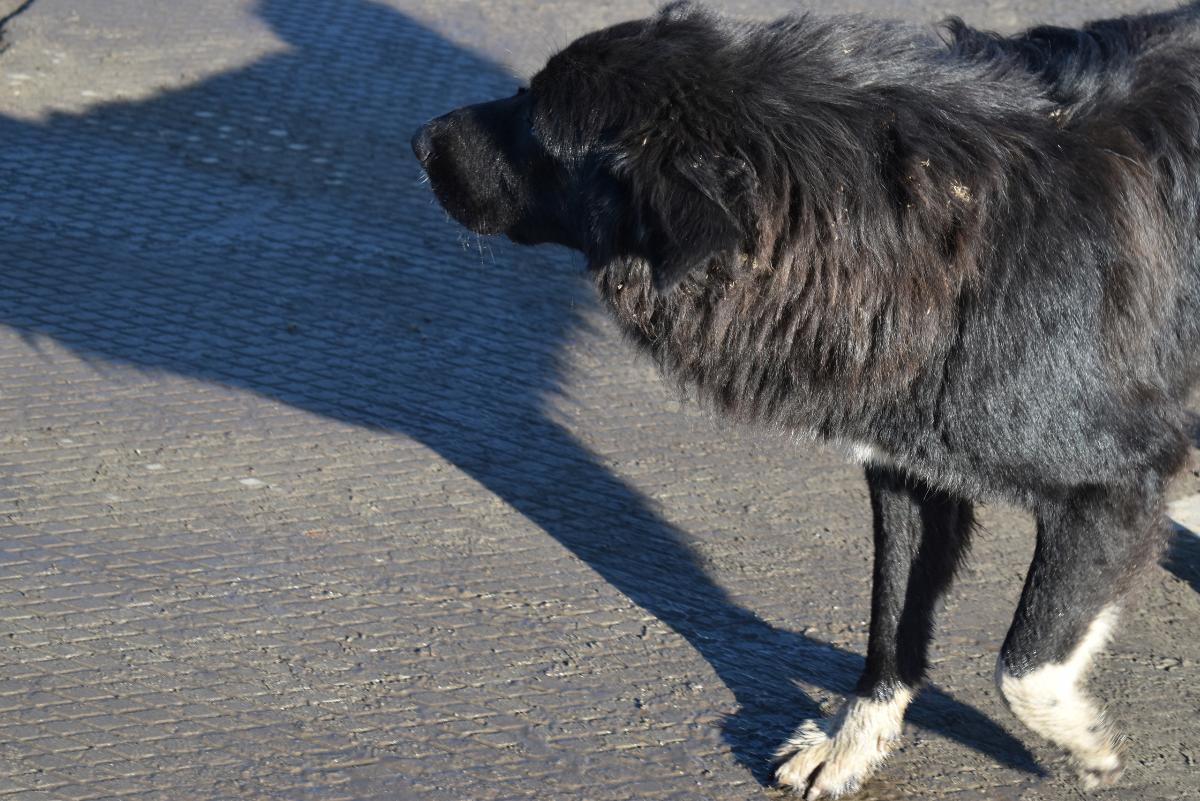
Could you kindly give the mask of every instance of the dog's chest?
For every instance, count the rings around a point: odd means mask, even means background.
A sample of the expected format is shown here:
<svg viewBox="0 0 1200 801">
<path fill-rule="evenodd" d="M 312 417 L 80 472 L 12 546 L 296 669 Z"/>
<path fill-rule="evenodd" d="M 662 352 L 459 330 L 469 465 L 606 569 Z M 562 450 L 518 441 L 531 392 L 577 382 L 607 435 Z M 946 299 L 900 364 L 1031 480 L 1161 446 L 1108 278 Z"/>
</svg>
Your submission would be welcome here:
<svg viewBox="0 0 1200 801">
<path fill-rule="evenodd" d="M 895 459 L 883 449 L 871 444 L 859 442 L 839 442 L 840 447 L 845 450 L 851 460 L 856 463 L 865 466 L 890 466 L 895 465 Z"/>
</svg>

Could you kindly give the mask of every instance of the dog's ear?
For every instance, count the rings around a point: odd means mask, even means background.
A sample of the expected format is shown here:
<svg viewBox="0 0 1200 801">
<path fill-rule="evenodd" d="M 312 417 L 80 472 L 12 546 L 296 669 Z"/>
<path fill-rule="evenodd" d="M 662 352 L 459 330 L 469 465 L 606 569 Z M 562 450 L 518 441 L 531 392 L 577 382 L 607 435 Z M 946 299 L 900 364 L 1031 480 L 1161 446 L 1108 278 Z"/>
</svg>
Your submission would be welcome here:
<svg viewBox="0 0 1200 801">
<path fill-rule="evenodd" d="M 640 224 L 642 254 L 648 261 L 654 286 L 660 293 L 671 290 L 690 274 L 706 268 L 712 259 L 743 249 L 746 237 L 743 224 L 731 204 L 746 188 L 744 171 L 722 159 L 679 154 L 658 164 L 648 185 L 644 185 L 639 193 L 644 204 Z"/>
</svg>

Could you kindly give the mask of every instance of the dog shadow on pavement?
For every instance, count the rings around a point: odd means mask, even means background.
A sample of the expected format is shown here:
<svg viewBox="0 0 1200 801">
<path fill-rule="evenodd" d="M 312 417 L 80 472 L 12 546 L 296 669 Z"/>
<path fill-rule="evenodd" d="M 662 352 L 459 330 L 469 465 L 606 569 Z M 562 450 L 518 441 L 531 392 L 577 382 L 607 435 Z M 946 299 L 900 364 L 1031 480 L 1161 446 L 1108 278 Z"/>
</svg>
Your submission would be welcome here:
<svg viewBox="0 0 1200 801">
<path fill-rule="evenodd" d="M 1166 556 L 1163 561 L 1163 566 L 1179 578 L 1189 583 L 1196 592 L 1200 593 L 1200 532 L 1193 532 L 1176 525 L 1172 533 Z"/>
<path fill-rule="evenodd" d="M 1163 566 L 1179 578 L 1189 583 L 1196 592 L 1200 593 L 1200 531 L 1192 531 L 1177 523 L 1173 527 L 1166 554 L 1163 560 Z M 1193 448 L 1200 449 L 1200 415 L 1191 413 L 1188 420 Z M 1200 468 L 1200 463 L 1193 454 L 1193 460 L 1190 469 Z"/>
<path fill-rule="evenodd" d="M 470 53 L 395 10 L 367 0 L 261 0 L 256 10 L 288 47 L 246 66 L 146 100 L 102 105 L 80 115 L 57 114 L 39 124 L 0 117 L 4 275 L 0 322 L 35 340 L 46 336 L 87 357 L 219 382 L 337 420 L 414 438 L 459 468 L 562 544 L 626 596 L 687 640 L 733 693 L 741 709 L 726 720 L 724 735 L 736 758 L 760 781 L 769 781 L 769 753 L 800 720 L 819 711 L 796 681 L 843 693 L 852 687 L 862 664 L 861 656 L 768 623 L 737 603 L 707 574 L 685 535 L 554 418 L 547 403 L 564 384 L 560 350 L 583 322 L 574 308 L 595 302 L 564 251 L 486 247 L 459 232 L 435 205 L 407 148 L 417 124 L 456 105 L 513 91 L 515 81 L 505 70 Z M 931 686 L 910 711 L 910 720 L 1021 771 L 1039 772 L 1026 748 L 985 715 Z"/>
</svg>

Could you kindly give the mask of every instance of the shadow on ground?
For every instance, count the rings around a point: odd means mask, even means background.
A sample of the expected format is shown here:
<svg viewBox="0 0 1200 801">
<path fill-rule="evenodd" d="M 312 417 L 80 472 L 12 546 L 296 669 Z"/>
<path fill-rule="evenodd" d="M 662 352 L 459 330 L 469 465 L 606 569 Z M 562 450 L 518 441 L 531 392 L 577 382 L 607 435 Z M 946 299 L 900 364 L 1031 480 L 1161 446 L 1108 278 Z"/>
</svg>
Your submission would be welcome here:
<svg viewBox="0 0 1200 801">
<path fill-rule="evenodd" d="M 1188 582 L 1196 592 L 1200 592 L 1200 536 L 1175 524 L 1169 545 L 1167 553 L 1163 563 L 1164 567 L 1181 579 Z"/>
<path fill-rule="evenodd" d="M 681 634 L 710 664 L 741 705 L 725 726 L 734 755 L 761 781 L 770 751 L 800 719 L 818 711 L 797 680 L 841 692 L 853 687 L 861 657 L 800 634 L 775 628 L 733 601 L 707 574 L 682 533 L 636 490 L 614 474 L 549 413 L 547 401 L 561 386 L 560 348 L 581 322 L 571 309 L 592 299 L 573 259 L 559 250 L 522 251 L 461 236 L 434 206 L 406 147 L 417 123 L 456 104 L 512 91 L 515 79 L 394 10 L 365 0 L 262 0 L 256 10 L 288 47 L 241 69 L 142 102 L 106 104 L 80 116 L 58 115 L 39 125 L 0 118 L 4 276 L 0 320 L 35 342 L 49 337 L 98 363 L 120 363 L 239 387 L 319 415 L 415 438 L 457 466 L 576 554 L 622 593 Z M 1027 749 L 978 711 L 932 688 L 912 710 L 911 720 L 1011 766 L 1036 772 Z"/>
<path fill-rule="evenodd" d="M 1167 551 L 1162 563 L 1165 568 L 1181 579 L 1188 582 L 1196 592 L 1200 592 L 1200 536 L 1200 532 L 1191 532 L 1178 524 L 1174 524 Z M 1189 433 L 1194 447 L 1200 449 L 1200 415 L 1189 413 L 1188 418 Z M 1198 399 L 1194 397 L 1193 402 Z"/>
</svg>

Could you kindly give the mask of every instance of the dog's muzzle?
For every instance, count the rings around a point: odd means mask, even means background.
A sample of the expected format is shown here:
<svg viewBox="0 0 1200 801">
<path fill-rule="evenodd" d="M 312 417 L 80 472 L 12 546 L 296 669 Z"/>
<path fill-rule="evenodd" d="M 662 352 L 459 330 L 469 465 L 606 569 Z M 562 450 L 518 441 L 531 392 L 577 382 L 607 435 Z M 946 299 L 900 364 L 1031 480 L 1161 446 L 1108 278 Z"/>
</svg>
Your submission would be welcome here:
<svg viewBox="0 0 1200 801">
<path fill-rule="evenodd" d="M 422 166 L 426 166 L 433 153 L 433 137 L 430 129 L 430 125 L 427 124 L 418 129 L 412 138 L 411 143 L 412 149 L 416 157 Z"/>
</svg>

